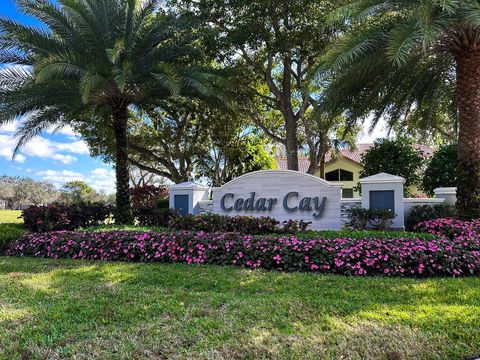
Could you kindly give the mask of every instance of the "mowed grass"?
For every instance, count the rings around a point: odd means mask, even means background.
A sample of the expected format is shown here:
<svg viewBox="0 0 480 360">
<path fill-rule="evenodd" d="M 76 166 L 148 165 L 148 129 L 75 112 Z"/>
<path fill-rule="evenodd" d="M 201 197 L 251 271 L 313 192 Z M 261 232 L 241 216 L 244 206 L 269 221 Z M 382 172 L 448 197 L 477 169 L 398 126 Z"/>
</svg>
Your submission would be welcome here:
<svg viewBox="0 0 480 360">
<path fill-rule="evenodd" d="M 18 218 L 21 214 L 21 210 L 0 210 L 0 224 L 5 223 L 23 223 L 23 219 L 19 218 Z"/>
<path fill-rule="evenodd" d="M 309 274 L 254 271 L 231 267 L 112 263 L 0 257 L 0 359 L 338 359 L 462 359 L 480 353 L 480 278 L 414 280 L 410 279 L 343 277 Z"/>
</svg>

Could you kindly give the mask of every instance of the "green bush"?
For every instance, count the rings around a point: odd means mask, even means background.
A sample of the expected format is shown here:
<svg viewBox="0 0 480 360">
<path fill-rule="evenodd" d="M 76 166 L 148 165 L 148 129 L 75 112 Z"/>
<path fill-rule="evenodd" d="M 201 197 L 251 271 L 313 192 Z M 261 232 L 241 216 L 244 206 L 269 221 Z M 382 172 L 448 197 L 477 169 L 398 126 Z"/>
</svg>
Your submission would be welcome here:
<svg viewBox="0 0 480 360">
<path fill-rule="evenodd" d="M 158 200 L 157 205 L 158 208 L 161 209 L 168 209 L 169 207 L 169 200 L 167 197 L 166 199 L 162 199 Z"/>
<path fill-rule="evenodd" d="M 360 174 L 360 178 L 366 177 L 383 172 L 404 177 L 405 181 L 405 191 L 408 196 L 409 186 L 416 185 L 421 181 L 420 173 L 424 159 L 422 153 L 415 149 L 412 141 L 406 138 L 399 138 L 394 140 L 388 139 L 379 139 L 375 141 L 374 146 L 362 154 L 362 170 Z"/>
<path fill-rule="evenodd" d="M 428 195 L 433 196 L 435 188 L 444 187 L 452 187 L 456 186 L 457 178 L 457 144 L 449 144 L 441 147 L 436 151 L 428 162 L 428 164 L 423 175 L 422 184 L 422 188 Z"/>
<path fill-rule="evenodd" d="M 406 218 L 405 223 L 406 229 L 410 231 L 414 229 L 415 225 L 421 222 L 440 218 L 455 217 L 456 215 L 456 210 L 455 206 L 443 204 L 436 205 L 424 205 L 414 206 Z"/>
<path fill-rule="evenodd" d="M 388 230 L 391 226 L 396 215 L 392 211 L 388 209 L 371 209 L 357 208 L 353 208 L 348 211 L 349 215 L 349 221 L 348 226 L 354 229 L 359 230 L 364 230 L 368 228 L 372 228 L 383 231 Z"/>
<path fill-rule="evenodd" d="M 179 217 L 178 211 L 174 209 L 165 208 L 157 207 L 141 207 L 139 208 L 133 208 L 132 212 L 136 221 L 137 221 L 139 225 L 144 226 L 167 227 L 172 217 Z"/>
<path fill-rule="evenodd" d="M 188 214 L 183 216 L 171 217 L 169 224 L 169 228 L 174 230 L 202 231 L 211 233 L 220 232 L 236 232 L 251 235 L 270 234 L 275 233 L 292 234 L 306 231 L 310 223 L 302 220 L 289 220 L 281 223 L 277 220 L 270 217 L 238 216 L 230 216 L 215 214 L 208 214 L 194 215 Z"/>
<path fill-rule="evenodd" d="M 18 239 L 24 235 L 26 231 L 22 224 L 0 224 L 0 255 L 4 252 L 10 244 L 12 242 Z"/>
</svg>

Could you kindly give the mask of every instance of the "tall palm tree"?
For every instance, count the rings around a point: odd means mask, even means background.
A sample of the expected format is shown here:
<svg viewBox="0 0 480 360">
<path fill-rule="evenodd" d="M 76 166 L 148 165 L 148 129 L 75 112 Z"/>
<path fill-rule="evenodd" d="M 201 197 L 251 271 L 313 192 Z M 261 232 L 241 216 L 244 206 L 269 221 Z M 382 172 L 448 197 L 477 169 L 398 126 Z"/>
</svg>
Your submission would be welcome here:
<svg viewBox="0 0 480 360">
<path fill-rule="evenodd" d="M 0 71 L 0 124 L 22 116 L 25 120 L 17 135 L 19 139 L 17 149 L 48 127 L 86 120 L 95 122 L 97 127 L 112 127 L 115 139 L 115 161 L 117 192 L 117 205 L 116 222 L 127 223 L 132 220 L 129 193 L 128 150 L 127 124 L 129 109 L 151 106 L 159 99 L 181 94 L 192 97 L 210 98 L 215 91 L 215 74 L 189 65 L 193 52 L 187 40 L 180 36 L 184 31 L 184 21 L 177 16 L 159 11 L 161 0 L 59 0 L 57 5 L 47 0 L 14 0 L 21 11 L 43 22 L 44 27 L 27 26 L 7 18 L 0 18 L 0 63 L 9 64 Z"/>
<path fill-rule="evenodd" d="M 398 120 L 408 121 L 418 124 L 434 126 L 448 118 L 453 122 L 458 117 L 459 130 L 457 207 L 463 218 L 480 217 L 480 0 L 422 0 L 355 0 L 333 12 L 331 18 L 351 25 L 351 31 L 341 35 L 324 59 L 324 66 L 330 70 L 320 74 L 330 78 L 330 89 L 323 99 L 325 106 L 335 109 L 347 109 L 351 117 L 363 117 L 373 110 L 375 121 L 383 117 L 392 123 Z"/>
</svg>

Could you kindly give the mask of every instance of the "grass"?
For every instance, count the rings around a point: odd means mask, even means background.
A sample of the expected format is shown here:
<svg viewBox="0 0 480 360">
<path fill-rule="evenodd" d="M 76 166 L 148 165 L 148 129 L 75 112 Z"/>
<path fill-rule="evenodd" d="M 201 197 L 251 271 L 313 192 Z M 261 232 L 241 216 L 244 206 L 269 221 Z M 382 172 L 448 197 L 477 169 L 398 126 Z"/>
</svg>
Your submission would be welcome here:
<svg viewBox="0 0 480 360">
<path fill-rule="evenodd" d="M 26 230 L 24 228 L 22 224 L 0 224 L 0 254 L 5 251 L 8 245 L 13 241 L 19 238 L 24 234 Z"/>
<path fill-rule="evenodd" d="M 443 278 L 421 280 L 417 279 L 342 277 L 309 274 L 254 271 L 228 267 L 113 263 L 0 257 L 0 359 L 171 359 L 461 359 L 480 353 L 480 278 L 447 279 Z"/>
<path fill-rule="evenodd" d="M 22 219 L 17 218 L 21 215 L 21 210 L 0 210 L 0 224 L 5 223 L 23 223 L 23 219 Z"/>
</svg>

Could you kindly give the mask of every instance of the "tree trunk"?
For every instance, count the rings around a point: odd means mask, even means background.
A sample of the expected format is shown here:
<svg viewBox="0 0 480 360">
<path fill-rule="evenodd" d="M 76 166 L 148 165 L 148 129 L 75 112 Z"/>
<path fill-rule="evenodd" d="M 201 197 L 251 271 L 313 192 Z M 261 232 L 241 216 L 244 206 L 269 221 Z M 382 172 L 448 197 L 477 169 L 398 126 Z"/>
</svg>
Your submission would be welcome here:
<svg viewBox="0 0 480 360">
<path fill-rule="evenodd" d="M 480 218 L 480 50 L 469 49 L 456 55 L 457 94 L 459 117 L 459 131 L 457 185 L 457 207 L 460 217 L 464 219 Z"/>
<path fill-rule="evenodd" d="M 324 153 L 321 158 L 319 169 L 319 174 L 320 178 L 325 179 L 325 160 L 326 154 Z"/>
<path fill-rule="evenodd" d="M 129 186 L 128 151 L 128 137 L 127 133 L 128 121 L 128 111 L 126 107 L 120 107 L 122 108 L 113 109 L 113 128 L 115 137 L 116 155 L 116 163 L 115 167 L 116 173 L 116 207 L 115 222 L 118 224 L 131 224 L 133 221 L 131 206 Z"/>
<path fill-rule="evenodd" d="M 287 164 L 288 170 L 292 170 L 299 171 L 298 162 L 298 150 L 297 127 L 297 123 L 294 118 L 293 114 L 290 116 L 285 116 L 286 143 L 286 150 Z"/>
</svg>

